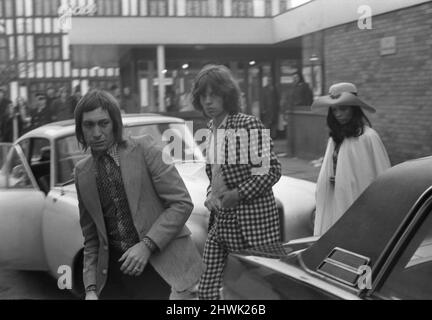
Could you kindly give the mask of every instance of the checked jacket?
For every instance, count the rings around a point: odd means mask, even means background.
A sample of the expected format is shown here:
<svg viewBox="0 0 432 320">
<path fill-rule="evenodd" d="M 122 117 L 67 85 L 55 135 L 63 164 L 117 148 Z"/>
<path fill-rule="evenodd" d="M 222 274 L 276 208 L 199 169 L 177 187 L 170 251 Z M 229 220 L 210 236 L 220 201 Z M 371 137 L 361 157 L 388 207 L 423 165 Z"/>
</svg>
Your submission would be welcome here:
<svg viewBox="0 0 432 320">
<path fill-rule="evenodd" d="M 237 188 L 240 196 L 240 203 L 234 208 L 221 208 L 224 213 L 236 214 L 243 236 L 251 246 L 280 241 L 280 226 L 276 203 L 272 187 L 281 177 L 281 165 L 273 151 L 273 143 L 270 137 L 270 133 L 256 117 L 240 113 L 228 115 L 224 133 L 224 141 L 222 145 L 224 152 L 224 157 L 221 169 L 225 184 L 229 190 Z M 210 181 L 207 194 L 211 192 L 212 171 L 211 164 L 206 164 L 206 172 Z M 209 230 L 214 220 L 215 213 L 211 212 Z M 261 156 L 266 157 L 263 161 L 255 161 Z M 213 124 L 211 120 L 207 126 L 212 130 Z"/>
</svg>

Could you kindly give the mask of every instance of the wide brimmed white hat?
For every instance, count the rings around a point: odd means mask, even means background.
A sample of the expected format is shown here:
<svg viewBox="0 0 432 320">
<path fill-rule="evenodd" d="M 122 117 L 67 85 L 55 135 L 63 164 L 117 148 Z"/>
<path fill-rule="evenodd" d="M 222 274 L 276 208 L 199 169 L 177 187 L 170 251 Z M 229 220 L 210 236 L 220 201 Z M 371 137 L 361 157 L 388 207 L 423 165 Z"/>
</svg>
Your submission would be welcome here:
<svg viewBox="0 0 432 320">
<path fill-rule="evenodd" d="M 351 83 L 337 83 L 330 87 L 328 95 L 319 97 L 315 99 L 310 109 L 314 112 L 326 112 L 330 106 L 357 106 L 368 112 L 375 113 L 376 109 L 369 104 L 360 99 L 357 95 L 357 89 L 355 85 Z"/>
</svg>

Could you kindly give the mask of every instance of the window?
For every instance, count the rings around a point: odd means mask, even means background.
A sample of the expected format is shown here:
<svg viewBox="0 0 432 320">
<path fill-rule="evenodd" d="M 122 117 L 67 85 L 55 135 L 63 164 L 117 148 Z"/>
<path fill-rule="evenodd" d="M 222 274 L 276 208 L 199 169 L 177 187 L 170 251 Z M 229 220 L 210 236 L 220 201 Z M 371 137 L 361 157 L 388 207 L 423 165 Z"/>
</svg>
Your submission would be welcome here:
<svg viewBox="0 0 432 320">
<path fill-rule="evenodd" d="M 16 7 L 16 16 L 20 16 L 18 17 L 24 16 L 24 4 L 23 0 L 15 0 L 16 5 L 15 9 Z"/>
<path fill-rule="evenodd" d="M 5 17 L 13 17 L 14 15 L 13 4 L 13 0 L 4 0 L 5 8 L 4 6 L 5 12 Z"/>
<path fill-rule="evenodd" d="M 58 14 L 57 12 L 60 5 L 60 4 L 59 0 L 44 0 L 42 1 L 34 1 L 34 12 L 36 16 L 45 16 L 43 17 L 50 16 L 57 16 Z"/>
<path fill-rule="evenodd" d="M 28 160 L 30 149 L 30 139 L 24 139 L 26 140 L 22 140 L 19 144 L 22 150 L 26 160 L 28 161 L 29 159 Z"/>
<path fill-rule="evenodd" d="M 6 36 L 4 36 L 0 35 L 0 64 L 2 64 L 5 62 L 7 62 L 9 57 L 8 52 L 7 40 Z"/>
<path fill-rule="evenodd" d="M 36 60 L 42 61 L 61 60 L 61 40 L 59 35 L 36 35 L 35 40 Z"/>
<path fill-rule="evenodd" d="M 223 16 L 223 0 L 209 0 L 208 5 L 208 14 L 211 16 Z"/>
<path fill-rule="evenodd" d="M 159 146 L 162 147 L 163 151 L 166 155 L 170 155 L 173 161 L 183 161 L 194 160 L 201 161 L 203 160 L 203 156 L 199 148 L 196 146 L 193 135 L 186 125 L 182 123 L 159 123 L 161 124 L 146 125 L 142 125 L 127 127 L 124 128 L 124 132 L 125 136 L 138 137 L 144 135 L 150 135 Z"/>
<path fill-rule="evenodd" d="M 7 157 L 7 156 L 11 147 L 12 147 L 12 143 L 8 143 L 0 142 L 0 167 L 1 169 L 6 161 Z M 2 181 L 0 181 L 0 186 L 4 186 L 4 182 Z M 3 179 L 1 176 L 0 177 L 0 179 Z"/>
<path fill-rule="evenodd" d="M 395 264 L 389 275 L 382 286 L 378 291 L 378 295 L 386 298 L 395 299 L 432 299 L 432 211 L 430 208 L 429 211 L 419 222 L 419 227 L 414 229 L 413 235 L 409 240 Z"/>
<path fill-rule="evenodd" d="M 79 145 L 75 135 L 71 135 L 64 138 L 59 139 L 56 144 L 56 148 L 57 152 L 56 154 L 57 160 L 56 172 L 57 172 L 55 185 L 63 184 L 73 178 L 73 173 L 74 167 L 77 162 L 85 157 L 90 152 L 89 148 L 86 153 L 85 153 Z"/>
<path fill-rule="evenodd" d="M 0 180 L 5 179 L 7 188 L 34 188 L 29 174 L 25 164 L 25 159 L 21 149 L 19 146 L 15 146 L 9 155 L 10 159 L 8 166 L 3 169 L 0 175 Z"/>
<path fill-rule="evenodd" d="M 148 3 L 149 7 L 149 11 L 148 11 L 150 16 L 167 16 L 168 14 L 168 5 L 167 0 L 149 0 Z"/>
<path fill-rule="evenodd" d="M 186 11 L 188 16 L 207 16 L 208 14 L 208 3 L 207 1 L 197 0 L 187 0 L 186 5 Z"/>
<path fill-rule="evenodd" d="M 102 16 L 120 15 L 121 1 L 122 0 L 97 0 L 96 3 L 96 14 Z"/>
<path fill-rule="evenodd" d="M 235 16 L 253 16 L 253 4 L 252 0 L 233 0 L 232 5 L 232 15 Z"/>
<path fill-rule="evenodd" d="M 42 191 L 48 193 L 50 186 L 50 165 L 51 151 L 50 144 L 49 140 L 41 138 L 34 138 L 31 142 L 30 164 L 31 169 L 38 184 Z"/>
</svg>

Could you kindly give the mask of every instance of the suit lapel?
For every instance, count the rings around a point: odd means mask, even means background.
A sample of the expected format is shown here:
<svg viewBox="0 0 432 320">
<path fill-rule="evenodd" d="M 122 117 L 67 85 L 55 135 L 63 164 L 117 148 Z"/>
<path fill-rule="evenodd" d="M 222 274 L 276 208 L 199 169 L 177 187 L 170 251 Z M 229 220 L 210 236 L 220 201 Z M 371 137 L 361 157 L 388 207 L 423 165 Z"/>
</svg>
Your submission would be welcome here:
<svg viewBox="0 0 432 320">
<path fill-rule="evenodd" d="M 236 116 L 231 114 L 227 116 L 227 118 L 225 130 L 223 148 L 225 155 L 225 162 L 221 166 L 221 170 L 224 177 L 228 176 L 227 175 L 227 167 L 226 163 L 227 163 L 227 159 L 229 159 L 228 148 L 228 136 L 232 131 L 232 130 L 236 129 L 234 121 L 235 121 L 234 117 Z"/>
<path fill-rule="evenodd" d="M 95 175 L 94 170 L 94 161 L 91 155 L 86 166 L 80 173 L 78 181 L 79 181 L 79 186 L 81 191 L 80 194 L 85 207 L 89 213 L 93 218 L 97 227 L 102 235 L 107 241 L 107 237 L 106 230 L 99 195 L 97 188 Z"/>
<path fill-rule="evenodd" d="M 138 202 L 141 190 L 141 178 L 142 176 L 141 171 L 144 164 L 142 158 L 140 154 L 136 148 L 136 143 L 131 140 L 127 140 L 127 147 L 119 147 L 118 151 L 120 158 L 120 163 L 122 178 L 130 209 L 132 216 L 135 222 L 135 217 L 137 213 L 138 206 Z"/>
</svg>

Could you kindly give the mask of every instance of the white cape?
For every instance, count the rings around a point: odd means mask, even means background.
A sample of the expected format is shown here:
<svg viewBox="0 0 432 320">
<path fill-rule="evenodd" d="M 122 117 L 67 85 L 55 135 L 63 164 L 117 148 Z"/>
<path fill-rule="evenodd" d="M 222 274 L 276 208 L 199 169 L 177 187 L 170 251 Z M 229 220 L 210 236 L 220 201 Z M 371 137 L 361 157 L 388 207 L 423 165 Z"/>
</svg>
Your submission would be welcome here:
<svg viewBox="0 0 432 320">
<path fill-rule="evenodd" d="M 376 131 L 369 127 L 365 126 L 364 132 L 361 136 L 345 139 L 341 145 L 339 151 L 336 170 L 335 182 L 334 187 L 330 182 L 330 177 L 333 176 L 333 155 L 335 144 L 331 137 L 328 142 L 327 147 L 317 183 L 316 196 L 316 210 L 314 230 L 314 235 L 321 235 L 327 231 L 344 213 L 377 176 L 390 167 L 390 162 L 384 146 Z"/>
</svg>

